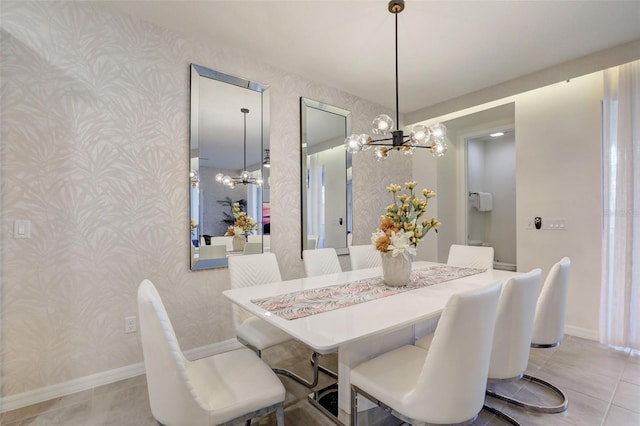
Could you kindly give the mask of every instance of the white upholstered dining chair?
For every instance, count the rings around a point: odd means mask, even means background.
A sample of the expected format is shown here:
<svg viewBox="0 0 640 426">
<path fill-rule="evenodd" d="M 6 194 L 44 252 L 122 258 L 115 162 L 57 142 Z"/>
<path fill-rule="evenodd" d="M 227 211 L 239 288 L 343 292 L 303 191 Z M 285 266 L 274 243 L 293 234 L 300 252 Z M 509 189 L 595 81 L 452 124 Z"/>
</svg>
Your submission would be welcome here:
<svg viewBox="0 0 640 426">
<path fill-rule="evenodd" d="M 541 348 L 548 348 L 555 347 L 559 345 L 564 335 L 569 283 L 570 277 L 571 262 L 568 257 L 564 257 L 558 262 L 552 266 L 546 278 L 537 302 L 533 328 L 532 341 L 531 339 L 532 347 Z"/>
<path fill-rule="evenodd" d="M 231 288 L 239 288 L 278 282 L 282 281 L 275 253 L 261 253 L 255 254 L 229 257 L 228 264 Z M 260 357 L 263 350 L 290 340 L 291 336 L 274 326 L 242 309 L 234 304 L 232 307 L 234 324 L 238 341 L 254 349 Z M 308 387 L 315 387 L 318 382 L 319 363 L 318 362 L 319 354 L 313 352 L 312 357 L 313 377 L 312 381 L 308 381 L 294 373 L 280 368 L 273 368 L 274 372 L 291 378 Z"/>
<path fill-rule="evenodd" d="M 227 253 L 226 249 L 226 245 L 204 245 L 199 248 L 199 260 L 208 259 L 212 259 L 225 258 Z"/>
<path fill-rule="evenodd" d="M 491 348 L 495 324 L 496 311 L 502 283 L 498 282 L 486 287 L 451 296 L 443 311 L 428 351 L 412 345 L 403 346 L 367 361 L 352 369 L 350 375 L 351 389 L 351 425 L 357 425 L 357 398 L 359 394 L 384 408 L 396 417 L 411 424 L 454 424 L 468 422 L 476 418 L 484 403 Z"/>
<path fill-rule="evenodd" d="M 534 269 L 528 273 L 511 278 L 504 286 L 499 304 L 488 379 L 489 383 L 487 395 L 515 405 L 528 411 L 547 413 L 558 413 L 566 410 L 568 403 L 566 395 L 558 388 L 553 385 L 525 373 L 528 364 L 530 348 L 537 302 L 542 280 L 540 269 Z M 536 401 L 526 401 L 522 399 L 518 399 L 499 393 L 496 389 L 496 383 L 514 381 L 521 379 L 543 387 L 558 397 L 559 403 L 554 405 L 541 405 Z M 535 392 L 535 387 L 530 387 L 530 391 Z"/>
<path fill-rule="evenodd" d="M 472 246 L 452 244 L 449 251 L 447 263 L 448 265 L 472 268 L 485 269 L 493 269 L 494 255 L 494 247 Z"/>
<path fill-rule="evenodd" d="M 276 410 L 277 426 L 284 426 L 284 408 L 285 388 L 277 377 L 265 363 L 251 351 L 245 348 L 222 353 L 192 361 L 187 360 L 183 355 L 171 323 L 157 290 L 151 281 L 145 280 L 139 285 L 137 299 L 141 338 L 150 405 L 153 417 L 161 424 L 167 426 L 192 426 L 233 425 Z"/>
<path fill-rule="evenodd" d="M 306 277 L 337 273 L 343 272 L 342 271 L 336 250 L 333 248 L 320 248 L 322 249 L 308 250 L 303 250 L 303 263 Z"/>
<path fill-rule="evenodd" d="M 560 389 L 549 383 L 529 375 L 525 374 L 528 363 L 537 302 L 542 280 L 540 269 L 534 269 L 528 273 L 514 277 L 505 284 L 498 309 L 491 361 L 488 378 L 489 382 L 487 395 L 491 396 L 515 405 L 528 411 L 547 413 L 558 413 L 566 410 L 568 403 L 567 397 Z M 524 400 L 513 398 L 497 392 L 494 385 L 499 382 L 514 381 L 521 379 L 539 385 L 557 396 L 560 402 L 555 405 L 541 405 L 536 402 L 528 402 Z M 535 387 L 529 389 L 534 392 Z"/>
<path fill-rule="evenodd" d="M 231 288 L 239 288 L 265 284 L 282 281 L 280 272 L 275 254 L 270 253 L 228 257 L 228 265 Z M 289 335 L 239 307 L 234 304 L 232 308 L 234 326 L 238 340 L 256 350 L 259 356 L 264 349 L 283 343 L 292 339 Z"/>
<path fill-rule="evenodd" d="M 351 268 L 353 270 L 363 269 L 377 267 L 382 267 L 382 262 L 380 252 L 377 251 L 373 245 L 351 245 L 349 249 Z"/>
</svg>

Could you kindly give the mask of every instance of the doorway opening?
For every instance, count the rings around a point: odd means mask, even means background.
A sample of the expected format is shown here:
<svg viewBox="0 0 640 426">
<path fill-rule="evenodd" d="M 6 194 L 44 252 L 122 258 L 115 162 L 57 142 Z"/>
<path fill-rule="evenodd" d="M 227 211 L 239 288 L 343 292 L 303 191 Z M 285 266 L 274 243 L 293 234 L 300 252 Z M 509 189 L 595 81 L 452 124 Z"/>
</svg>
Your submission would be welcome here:
<svg viewBox="0 0 640 426">
<path fill-rule="evenodd" d="M 494 269 L 509 270 L 516 271 L 516 201 L 515 132 L 514 128 L 505 128 L 465 138 L 466 152 L 466 244 L 473 246 L 486 246 L 494 248 Z"/>
</svg>

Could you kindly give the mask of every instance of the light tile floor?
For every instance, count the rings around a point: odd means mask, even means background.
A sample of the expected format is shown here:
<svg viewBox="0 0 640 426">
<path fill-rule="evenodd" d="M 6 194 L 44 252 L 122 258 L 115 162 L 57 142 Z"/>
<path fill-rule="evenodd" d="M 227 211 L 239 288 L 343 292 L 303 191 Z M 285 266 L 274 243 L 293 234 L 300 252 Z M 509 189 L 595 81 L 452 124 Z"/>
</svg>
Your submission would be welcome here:
<svg viewBox="0 0 640 426">
<path fill-rule="evenodd" d="M 616 351 L 602 346 L 595 342 L 567 335 L 561 346 L 553 349 L 532 349 L 528 373 L 550 381 L 565 391 L 569 399 L 569 407 L 567 411 L 557 414 L 533 414 L 508 406 L 497 400 L 487 398 L 487 403 L 506 412 L 525 425 L 635 426 L 640 425 L 640 356 Z M 101 425 L 134 426 L 156 425 L 150 411 L 145 376 L 134 378 L 1 414 L 0 423 L 6 426 L 31 425 L 56 426 L 97 426 Z M 334 424 L 307 401 L 309 390 L 287 378 L 281 378 L 287 390 L 285 415 L 287 424 L 297 426 L 330 425 Z M 264 351 L 264 359 L 273 366 L 285 367 L 304 375 L 310 372 L 309 356 L 311 352 L 302 345 L 292 342 Z M 499 390 L 528 400 L 544 402 L 547 398 L 539 396 L 541 392 L 532 393 L 531 385 L 511 384 L 501 384 Z M 473 425 L 498 425 L 505 424 L 491 414 L 483 411 Z M 265 416 L 251 423 L 258 426 L 275 426 L 274 416 Z M 323 357 L 323 363 L 335 367 L 336 357 Z M 319 387 L 329 385 L 332 381 L 323 375 Z"/>
</svg>

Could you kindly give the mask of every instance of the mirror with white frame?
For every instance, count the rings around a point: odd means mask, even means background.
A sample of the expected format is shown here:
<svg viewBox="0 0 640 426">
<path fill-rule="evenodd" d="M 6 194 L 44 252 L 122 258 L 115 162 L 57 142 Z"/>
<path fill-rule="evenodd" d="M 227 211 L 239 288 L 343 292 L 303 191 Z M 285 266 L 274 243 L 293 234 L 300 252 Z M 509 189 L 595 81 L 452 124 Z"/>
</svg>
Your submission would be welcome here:
<svg viewBox="0 0 640 426">
<path fill-rule="evenodd" d="M 190 174 L 191 270 L 227 267 L 227 256 L 243 254 L 248 247 L 252 252 L 268 250 L 268 237 L 270 226 L 267 215 L 263 215 L 263 211 L 268 211 L 269 193 L 268 189 L 269 145 L 269 113 L 268 86 L 219 72 L 196 64 L 191 64 L 190 162 Z M 245 239 L 244 247 L 234 246 L 231 237 L 224 235 L 233 221 L 232 204 L 239 202 L 242 211 L 255 220 L 258 228 L 250 232 Z"/>
<path fill-rule="evenodd" d="M 301 122 L 301 193 L 302 207 L 301 211 L 302 233 L 301 250 L 332 247 L 340 254 L 347 254 L 353 225 L 352 214 L 351 155 L 347 153 L 344 147 L 344 140 L 351 132 L 351 111 L 306 98 L 300 98 Z"/>
</svg>

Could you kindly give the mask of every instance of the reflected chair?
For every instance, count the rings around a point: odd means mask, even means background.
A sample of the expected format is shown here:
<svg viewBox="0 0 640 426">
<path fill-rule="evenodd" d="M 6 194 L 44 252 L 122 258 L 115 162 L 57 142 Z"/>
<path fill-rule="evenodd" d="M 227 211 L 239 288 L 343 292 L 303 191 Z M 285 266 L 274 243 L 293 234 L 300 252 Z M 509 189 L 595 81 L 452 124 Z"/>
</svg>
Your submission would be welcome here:
<svg viewBox="0 0 640 426">
<path fill-rule="evenodd" d="M 228 257 L 228 266 L 231 288 L 240 288 L 266 284 L 282 281 L 275 253 L 261 253 L 256 254 Z M 293 338 L 276 327 L 242 309 L 234 304 L 232 307 L 234 324 L 237 338 L 240 342 L 254 349 L 260 358 L 263 350 L 288 341 Z M 274 368 L 274 372 L 291 378 L 308 387 L 315 387 L 318 382 L 318 354 L 314 352 L 312 356 L 312 362 L 314 374 L 311 382 L 287 370 Z"/>
<path fill-rule="evenodd" d="M 233 425 L 275 411 L 278 426 L 284 426 L 284 408 L 285 388 L 269 366 L 248 349 L 244 348 L 222 353 L 192 361 L 187 360 L 184 356 L 164 306 L 155 286 L 147 279 L 139 285 L 137 297 L 141 339 L 150 405 L 153 417 L 161 424 L 166 426 L 199 425 Z"/>
<path fill-rule="evenodd" d="M 259 243 L 262 244 L 262 240 L 263 236 L 262 235 L 250 234 L 247 237 L 247 242 L 255 243 Z"/>
<path fill-rule="evenodd" d="M 493 247 L 472 246 L 452 244 L 450 247 L 447 263 L 448 265 L 472 268 L 485 269 L 493 269 L 494 255 L 494 251 Z"/>
<path fill-rule="evenodd" d="M 199 260 L 208 259 L 212 259 L 225 258 L 227 253 L 226 246 L 224 245 L 206 245 L 199 248 Z"/>
<path fill-rule="evenodd" d="M 354 270 L 378 267 L 382 267 L 382 262 L 380 253 L 377 251 L 373 245 L 351 245 L 349 249 L 351 269 Z"/>
<path fill-rule="evenodd" d="M 317 235 L 309 234 L 307 237 L 307 245 L 306 249 L 309 250 L 317 249 L 318 245 L 319 236 Z"/>
<path fill-rule="evenodd" d="M 321 275 L 338 273 L 342 271 L 336 250 L 333 248 L 320 248 L 322 249 L 310 250 L 303 250 L 303 263 L 306 277 L 309 277 Z"/>
<path fill-rule="evenodd" d="M 262 253 L 262 243 L 260 242 L 248 242 L 246 243 L 245 244 L 243 254 L 247 255 L 250 254 L 257 254 Z"/>
<path fill-rule="evenodd" d="M 210 238 L 212 239 L 210 240 L 212 245 L 226 245 L 227 249 L 227 251 L 232 251 L 233 249 L 232 237 L 228 236 L 215 236 Z"/>
<path fill-rule="evenodd" d="M 357 425 L 357 395 L 362 395 L 403 421 L 412 424 L 458 424 L 473 421 L 483 407 L 497 307 L 502 283 L 497 282 L 489 286 L 451 296 L 445 306 L 428 351 L 412 345 L 406 345 L 364 362 L 350 371 L 351 393 L 351 425 Z"/>
</svg>

